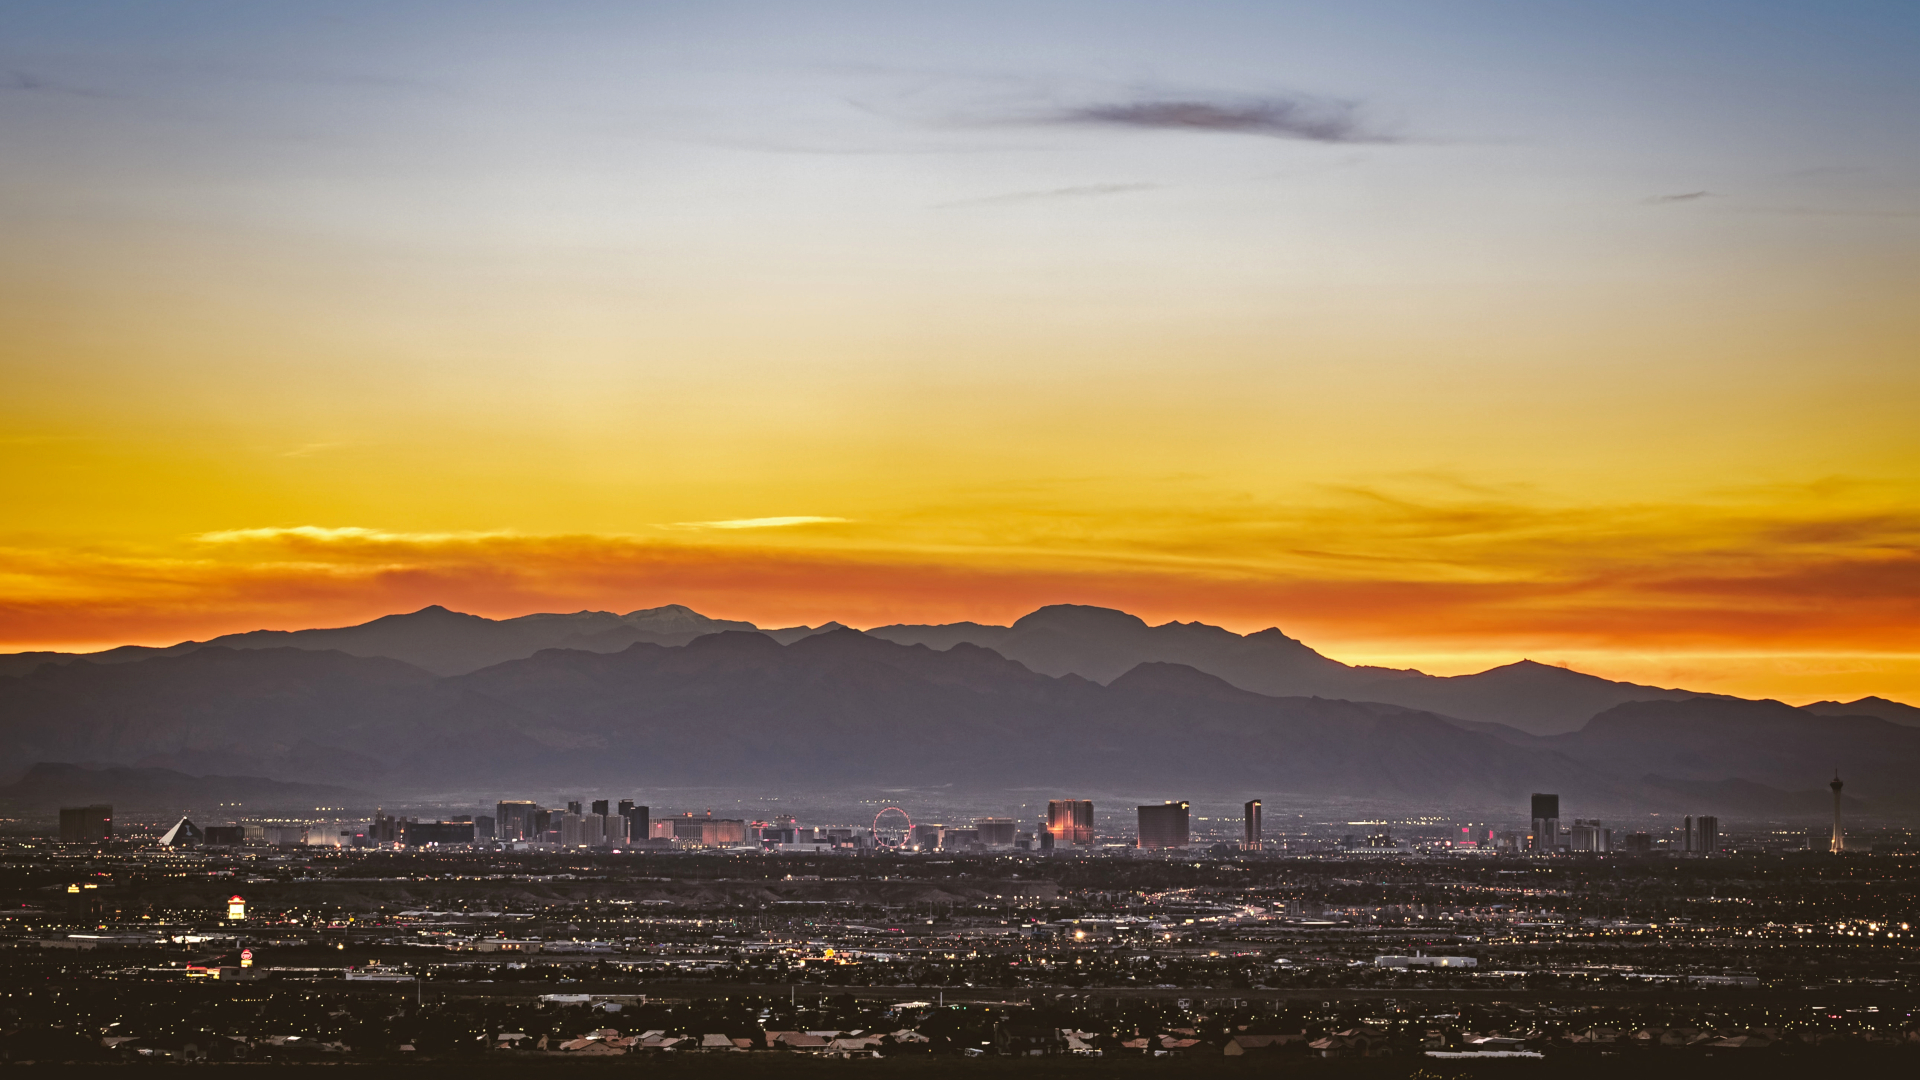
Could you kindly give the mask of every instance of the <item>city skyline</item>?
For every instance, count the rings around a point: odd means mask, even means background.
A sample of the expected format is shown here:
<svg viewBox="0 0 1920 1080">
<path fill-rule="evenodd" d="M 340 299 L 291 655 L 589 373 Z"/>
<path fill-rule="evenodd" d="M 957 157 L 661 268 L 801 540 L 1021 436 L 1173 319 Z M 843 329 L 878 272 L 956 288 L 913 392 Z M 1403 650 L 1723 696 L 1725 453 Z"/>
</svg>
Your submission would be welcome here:
<svg viewBox="0 0 1920 1080">
<path fill-rule="evenodd" d="M 1024 829 L 1018 816 L 971 812 L 940 822 L 921 821 L 902 831 L 855 825 L 833 811 L 763 816 L 737 808 L 730 817 L 713 809 L 669 811 L 631 799 L 595 800 L 590 813 L 580 799 L 545 808 L 536 800 L 502 799 L 491 814 L 451 814 L 461 803 L 441 803 L 436 814 L 373 811 L 368 816 L 217 813 L 195 822 L 189 813 L 162 831 L 149 814 L 136 814 L 130 830 L 116 835 L 111 804 L 61 807 L 57 834 L 63 843 L 86 844 L 159 836 L 162 846 L 293 845 L 351 849 L 482 848 L 527 852 L 595 849 L 612 854 L 721 849 L 734 853 L 871 855 L 970 852 L 1094 857 L 1157 852 L 1242 857 L 1516 856 L 1531 857 L 1672 855 L 1694 857 L 1773 852 L 1850 852 L 1837 814 L 1830 834 L 1814 823 L 1748 818 L 1728 834 L 1716 814 L 1640 813 L 1621 818 L 1575 817 L 1569 827 L 1559 824 L 1557 795 L 1533 794 L 1531 825 L 1522 824 L 1518 803 L 1483 819 L 1472 811 L 1439 810 L 1409 818 L 1386 818 L 1339 823 L 1295 813 L 1267 846 L 1260 798 L 1241 803 L 1238 815 L 1193 813 L 1190 799 L 1109 810 L 1104 827 L 1094 819 L 1089 800 L 1050 800 L 1048 815 Z M 1905 837 L 1905 828 L 1878 826 L 1877 835 Z"/>
</svg>

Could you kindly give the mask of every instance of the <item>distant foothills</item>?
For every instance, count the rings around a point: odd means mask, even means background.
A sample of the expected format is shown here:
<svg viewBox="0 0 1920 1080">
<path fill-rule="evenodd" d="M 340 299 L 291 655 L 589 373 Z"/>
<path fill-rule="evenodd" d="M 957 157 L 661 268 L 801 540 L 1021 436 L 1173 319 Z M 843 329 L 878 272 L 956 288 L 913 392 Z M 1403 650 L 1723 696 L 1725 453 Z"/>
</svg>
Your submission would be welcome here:
<svg viewBox="0 0 1920 1080">
<path fill-rule="evenodd" d="M 1456 678 L 1336 662 L 1274 628 L 1245 636 L 1195 622 L 1152 626 L 1123 611 L 1072 605 L 1047 606 L 1007 626 L 973 624 L 760 628 L 675 605 L 627 613 L 585 612 L 492 620 L 435 606 L 347 628 L 248 632 L 168 647 L 0 655 L 0 770 L 17 779 L 0 797 L 22 806 L 69 799 L 109 777 L 207 775 L 296 801 L 351 791 L 388 793 L 541 783 L 830 789 L 939 785 L 987 790 L 1026 788 L 1164 791 L 1171 796 L 1335 796 L 1488 806 L 1551 790 L 1618 810 L 1711 804 L 1725 814 L 1817 818 L 1831 802 L 1824 784 L 1838 767 L 1860 809 L 1902 818 L 1920 812 L 1920 708 L 1879 698 L 1796 706 L 1619 682 L 1526 661 Z"/>
</svg>

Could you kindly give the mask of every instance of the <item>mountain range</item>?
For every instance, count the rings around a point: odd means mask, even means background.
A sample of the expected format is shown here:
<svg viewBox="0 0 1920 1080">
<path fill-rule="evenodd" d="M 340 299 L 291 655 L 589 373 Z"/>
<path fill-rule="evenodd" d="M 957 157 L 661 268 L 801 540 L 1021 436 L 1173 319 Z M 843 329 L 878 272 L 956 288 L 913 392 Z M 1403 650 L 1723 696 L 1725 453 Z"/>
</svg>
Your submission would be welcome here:
<svg viewBox="0 0 1920 1080">
<path fill-rule="evenodd" d="M 1441 677 L 1407 669 L 1346 665 L 1273 628 L 1245 635 L 1197 622 L 1152 625 L 1123 611 L 1078 605 L 1054 605 L 1039 609 L 1008 626 L 969 623 L 883 626 L 866 631 L 870 636 L 943 650 L 962 643 L 988 648 L 1043 675 L 1075 675 L 1105 685 L 1142 663 L 1182 663 L 1246 690 L 1270 696 L 1313 696 L 1387 703 L 1544 736 L 1574 731 L 1603 710 L 1632 701 L 1692 699 L 1714 695 L 1610 680 L 1527 660 L 1468 675 Z M 618 652 L 637 642 L 679 647 L 703 635 L 732 630 L 760 632 L 783 644 L 840 628 L 840 623 L 763 630 L 747 622 L 713 619 L 678 604 L 620 614 L 592 611 L 492 620 L 435 606 L 346 628 L 248 632 L 160 648 L 130 646 L 89 654 L 46 652 L 0 654 L 0 677 L 26 674 L 46 663 L 126 663 L 189 653 L 204 648 L 337 650 L 354 656 L 398 659 L 435 675 L 457 676 L 554 648 L 601 653 Z M 1820 702 L 1804 708 L 1820 715 L 1869 715 L 1907 726 L 1920 726 L 1920 708 L 1873 696 L 1849 703 Z"/>
<path fill-rule="evenodd" d="M 677 604 L 621 615 L 593 610 L 567 614 L 543 613 L 496 621 L 434 605 L 411 613 L 386 616 L 357 626 L 293 631 L 262 630 L 221 636 L 206 642 L 189 641 L 168 647 L 127 646 L 91 654 L 36 652 L 0 655 L 0 676 L 22 674 L 46 663 L 67 663 L 80 658 L 95 663 L 125 663 L 192 652 L 209 645 L 238 649 L 291 648 L 339 651 L 358 656 L 395 658 L 438 675 L 457 675 L 554 647 L 612 653 L 638 641 L 664 645 L 681 645 L 699 636 L 724 630 L 756 630 L 752 623 L 712 619 Z M 794 636 L 792 631 L 771 631 L 777 635 Z"/>
<path fill-rule="evenodd" d="M 352 628 L 177 647 L 140 658 L 57 658 L 0 681 L 0 769 L 55 762 L 151 768 L 391 791 L 586 782 L 639 786 L 1083 788 L 1191 798 L 1198 792 L 1364 797 L 1455 804 L 1512 804 L 1544 789 L 1596 806 L 1662 806 L 1698 793 L 1743 805 L 1818 810 L 1828 769 L 1841 768 L 1853 794 L 1890 809 L 1911 801 L 1920 763 L 1920 728 L 1869 715 L 1824 715 L 1784 705 L 1615 683 L 1550 666 L 1523 663 L 1454 679 L 1342 665 L 1273 630 L 1244 637 L 1194 623 L 1151 627 L 1121 612 L 1056 606 L 1004 627 L 705 629 L 686 608 L 495 622 L 433 608 Z M 529 638 L 569 644 L 447 675 L 395 656 L 354 654 L 379 645 L 455 668 Z M 574 647 L 623 634 L 667 636 L 669 644 L 636 638 L 617 650 Z"/>
<path fill-rule="evenodd" d="M 964 623 L 932 626 L 894 625 L 870 629 L 869 634 L 905 644 L 923 644 L 938 649 L 962 642 L 990 648 L 1043 674 L 1074 674 L 1105 683 L 1143 662 L 1183 663 L 1255 693 L 1278 696 L 1319 696 L 1390 703 L 1470 720 L 1504 724 L 1542 735 L 1574 730 L 1597 712 L 1626 701 L 1698 698 L 1698 693 L 1607 680 L 1527 660 L 1467 676 L 1439 677 L 1412 670 L 1345 665 L 1272 628 L 1245 636 L 1197 622 L 1150 625 L 1129 613 L 1096 607 L 1059 605 L 1042 608 L 1006 627 Z"/>
<path fill-rule="evenodd" d="M 214 808 L 220 803 L 242 803 L 254 808 L 299 810 L 366 799 L 366 793 L 341 787 L 280 781 L 254 776 L 193 775 L 165 768 L 111 766 L 88 769 L 67 763 L 42 762 L 32 767 L 17 782 L 0 787 L 0 804 L 18 810 L 43 813 L 57 807 L 102 802 L 114 806 L 118 814 Z"/>
</svg>

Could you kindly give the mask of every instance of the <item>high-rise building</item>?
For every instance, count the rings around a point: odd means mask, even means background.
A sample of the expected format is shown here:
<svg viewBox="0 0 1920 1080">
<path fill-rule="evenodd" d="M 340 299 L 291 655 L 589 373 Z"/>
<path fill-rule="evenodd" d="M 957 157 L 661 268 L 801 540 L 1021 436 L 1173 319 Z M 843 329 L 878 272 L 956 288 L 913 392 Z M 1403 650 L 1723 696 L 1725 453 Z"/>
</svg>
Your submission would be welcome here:
<svg viewBox="0 0 1920 1080">
<path fill-rule="evenodd" d="M 470 844 L 475 840 L 475 825 L 471 822 L 440 821 L 436 822 L 409 822 L 401 828 L 401 842 L 408 847 L 417 847 L 435 845 Z"/>
<path fill-rule="evenodd" d="M 1695 834 L 1693 817 L 1689 815 L 1684 818 L 1683 853 L 1692 854 L 1698 851 Z"/>
<path fill-rule="evenodd" d="M 1043 820 L 1037 826 L 1038 851 L 1049 852 L 1054 851 L 1055 843 L 1054 835 L 1051 829 L 1050 822 Z"/>
<path fill-rule="evenodd" d="M 1604 853 L 1613 850 L 1612 830 L 1604 827 L 1599 820 L 1589 819 L 1576 819 L 1568 834 L 1569 839 L 1568 848 L 1573 851 Z"/>
<path fill-rule="evenodd" d="M 652 836 L 650 813 L 650 807 L 636 805 L 630 800 L 622 800 L 619 807 L 621 816 L 627 819 L 627 831 L 630 842 L 648 839 Z"/>
<path fill-rule="evenodd" d="M 475 840 L 479 842 L 492 841 L 495 837 L 495 818 L 487 815 L 476 815 L 473 819 L 475 834 Z"/>
<path fill-rule="evenodd" d="M 748 825 L 744 819 L 715 819 L 710 814 L 697 818 L 689 812 L 683 816 L 666 819 L 652 824 L 654 833 L 705 846 L 733 846 L 748 843 Z"/>
<path fill-rule="evenodd" d="M 583 802 L 576 800 L 566 802 L 566 812 L 578 816 L 583 815 Z"/>
<path fill-rule="evenodd" d="M 1248 851 L 1262 851 L 1262 802 L 1256 799 L 1244 803 L 1243 848 Z"/>
<path fill-rule="evenodd" d="M 111 840 L 113 808 L 105 803 L 78 807 L 66 807 L 60 809 L 60 840 L 66 843 L 91 843 Z"/>
<path fill-rule="evenodd" d="M 616 847 L 627 843 L 629 819 L 618 815 L 602 815 L 590 813 L 581 815 L 564 814 L 559 817 L 559 843 L 564 847 Z M 704 823 L 712 824 L 711 819 L 698 819 Z"/>
<path fill-rule="evenodd" d="M 983 846 L 1003 848 L 1013 846 L 1015 837 L 1015 822 L 1012 818 L 992 817 L 974 819 L 974 828 L 978 831 L 979 841 Z"/>
<path fill-rule="evenodd" d="M 599 844 L 608 848 L 625 846 L 629 840 L 630 820 L 625 816 L 616 814 L 602 816 L 603 834 Z"/>
<path fill-rule="evenodd" d="M 1833 796 L 1833 819 L 1829 853 L 1839 854 L 1845 851 L 1845 841 L 1842 823 L 1842 792 L 1843 784 L 1836 769 L 1834 778 L 1829 785 Z"/>
<path fill-rule="evenodd" d="M 1559 823 L 1560 815 L 1559 798 L 1557 794 L 1534 793 L 1531 797 L 1531 851 L 1554 851 L 1559 845 Z"/>
<path fill-rule="evenodd" d="M 1086 846 L 1094 844 L 1094 824 L 1093 805 L 1090 800 L 1067 800 L 1050 800 L 1048 808 L 1048 826 L 1057 845 Z"/>
<path fill-rule="evenodd" d="M 1716 816 L 1702 815 L 1696 821 L 1697 840 L 1700 854 L 1712 855 L 1719 851 L 1718 821 Z"/>
<path fill-rule="evenodd" d="M 1154 850 L 1184 848 L 1189 845 L 1189 803 L 1185 801 L 1175 802 L 1169 801 L 1159 805 L 1142 805 L 1137 808 L 1137 844 L 1141 850 Z"/>
<path fill-rule="evenodd" d="M 980 846 L 979 830 L 975 828 L 947 827 L 941 830 L 940 849 L 944 851 L 965 851 Z"/>
<path fill-rule="evenodd" d="M 496 806 L 495 835 L 501 841 L 508 842 L 538 840 L 541 828 L 537 828 L 535 819 L 539 809 L 535 802 L 524 800 L 502 800 Z"/>
<path fill-rule="evenodd" d="M 591 812 L 600 815 L 604 818 L 609 812 L 609 801 L 604 799 L 594 800 L 591 804 Z"/>
</svg>

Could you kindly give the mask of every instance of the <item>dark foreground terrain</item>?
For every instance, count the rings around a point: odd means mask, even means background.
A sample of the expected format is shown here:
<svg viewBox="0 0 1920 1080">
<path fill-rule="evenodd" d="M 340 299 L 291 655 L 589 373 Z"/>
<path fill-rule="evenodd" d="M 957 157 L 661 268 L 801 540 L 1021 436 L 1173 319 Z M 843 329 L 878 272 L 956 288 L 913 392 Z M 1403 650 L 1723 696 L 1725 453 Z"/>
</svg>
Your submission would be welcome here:
<svg viewBox="0 0 1920 1080">
<path fill-rule="evenodd" d="M 1272 1076 L 1279 1072 L 1304 1080 L 1489 1080 L 1554 1078 L 1558 1080 L 1610 1080 L 1627 1075 L 1648 1080 L 1718 1080 L 1722 1078 L 1804 1077 L 1823 1066 L 1864 1078 L 1911 1076 L 1915 1062 L 1911 1054 L 1865 1052 L 1813 1061 L 1784 1058 L 1757 1060 L 1726 1058 L 1665 1062 L 1612 1058 L 1572 1061 L 1499 1060 L 1482 1062 L 1368 1059 L 1288 1062 L 1238 1059 L 1127 1060 L 1039 1058 L 877 1060 L 853 1064 L 808 1059 L 752 1057 L 682 1059 L 646 1063 L 637 1069 L 662 1080 L 815 1080 L 844 1080 L 849 1076 L 875 1080 L 1121 1080 L 1183 1076 L 1232 1078 Z M 273 1076 L 331 1078 L 392 1075 L 399 1069 L 420 1080 L 503 1080 L 527 1076 L 604 1077 L 633 1075 L 636 1063 L 623 1061 L 514 1061 L 510 1062 L 442 1063 L 357 1063 L 274 1066 Z M 9 1065 L 10 1075 L 122 1076 L 145 1071 L 141 1065 L 45 1062 Z M 211 1066 L 214 1075 L 261 1075 L 258 1065 Z"/>
<path fill-rule="evenodd" d="M 1278 1069 L 1313 1077 L 1500 1075 L 1749 1075 L 1851 1069 L 1864 1076 L 1920 1075 L 1920 960 L 1911 919 L 1920 908 L 1920 861 L 1906 856 L 1730 855 L 1701 859 L 1592 856 L 1308 859 L 1236 854 L 1160 858 L 1019 854 L 722 855 L 697 852 L 344 851 L 264 847 L 179 851 L 131 841 L 85 847 L 19 840 L 0 856 L 0 1061 L 123 1068 L 176 1064 L 490 1073 L 628 1069 L 720 1075 L 1234 1075 Z"/>
</svg>

